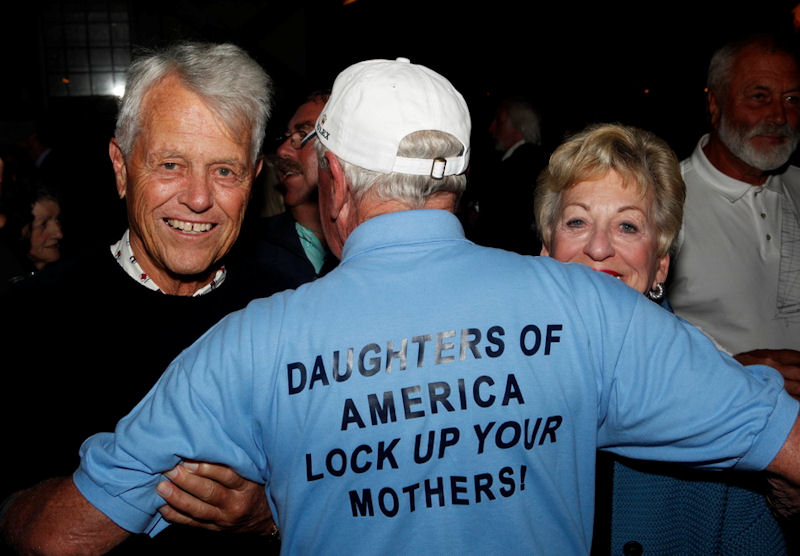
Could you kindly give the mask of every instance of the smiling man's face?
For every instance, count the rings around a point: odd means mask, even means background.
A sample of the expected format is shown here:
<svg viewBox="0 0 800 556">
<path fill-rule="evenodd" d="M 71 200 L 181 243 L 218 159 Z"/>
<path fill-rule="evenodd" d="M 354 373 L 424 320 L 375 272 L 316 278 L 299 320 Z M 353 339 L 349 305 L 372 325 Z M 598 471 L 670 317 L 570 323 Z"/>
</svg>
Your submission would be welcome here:
<svg viewBox="0 0 800 556">
<path fill-rule="evenodd" d="M 710 104 L 712 121 L 722 142 L 733 155 L 745 164 L 759 171 L 770 171 L 778 168 L 788 161 L 800 140 L 800 71 L 794 59 L 788 54 L 767 51 L 756 46 L 749 46 L 739 53 L 732 68 L 732 75 L 723 99 L 717 99 Z"/>
<path fill-rule="evenodd" d="M 199 96 L 184 87 L 176 77 L 170 75 L 146 93 L 143 103 L 139 133 L 129 156 L 125 159 L 114 140 L 109 147 L 120 195 L 126 197 L 132 250 L 142 268 L 164 292 L 174 294 L 189 294 L 212 279 L 217 269 L 216 264 L 229 251 L 239 234 L 253 180 L 257 172 L 249 153 L 250 132 L 233 133 Z"/>
</svg>

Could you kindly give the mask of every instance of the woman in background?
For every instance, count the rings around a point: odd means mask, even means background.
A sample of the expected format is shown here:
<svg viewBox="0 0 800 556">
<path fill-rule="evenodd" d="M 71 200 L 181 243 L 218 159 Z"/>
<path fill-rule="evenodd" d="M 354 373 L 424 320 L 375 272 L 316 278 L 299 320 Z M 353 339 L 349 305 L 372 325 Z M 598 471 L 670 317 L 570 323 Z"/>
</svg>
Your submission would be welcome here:
<svg viewBox="0 0 800 556">
<path fill-rule="evenodd" d="M 665 142 L 648 132 L 622 125 L 608 124 L 593 126 L 565 141 L 554 153 L 539 179 L 535 200 L 537 225 L 543 244 L 542 253 L 564 262 L 579 262 L 619 280 L 669 309 L 663 300 L 669 264 L 681 226 L 685 191 L 678 159 Z M 763 495 L 764 477 L 743 476 L 729 472 L 705 472 L 657 462 L 636 462 L 605 453 L 598 456 L 596 526 L 593 553 L 619 555 L 786 554 L 784 535 L 770 512 Z M 702 369 L 697 369 L 698 381 L 702 381 Z"/>
<path fill-rule="evenodd" d="M 63 237 L 60 221 L 61 210 L 57 196 L 47 189 L 26 187 L 18 183 L 15 191 L 6 190 L 4 206 L 6 217 L 6 223 L 2 230 L 2 238 L 6 246 L 14 257 L 6 261 L 0 269 L 0 291 L 53 263 L 61 259 L 60 242 Z"/>
</svg>

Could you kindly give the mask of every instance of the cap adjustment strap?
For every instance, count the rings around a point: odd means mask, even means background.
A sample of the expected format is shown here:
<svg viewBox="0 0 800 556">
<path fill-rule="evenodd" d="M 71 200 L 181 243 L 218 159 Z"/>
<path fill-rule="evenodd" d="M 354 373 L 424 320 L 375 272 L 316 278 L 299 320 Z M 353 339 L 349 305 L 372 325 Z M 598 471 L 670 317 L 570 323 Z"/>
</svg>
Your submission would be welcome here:
<svg viewBox="0 0 800 556">
<path fill-rule="evenodd" d="M 465 159 L 463 155 L 445 158 L 438 157 L 431 159 L 396 157 L 392 172 L 415 175 L 429 175 L 435 179 L 440 179 L 446 176 L 458 174 L 463 172 L 465 165 Z"/>
</svg>

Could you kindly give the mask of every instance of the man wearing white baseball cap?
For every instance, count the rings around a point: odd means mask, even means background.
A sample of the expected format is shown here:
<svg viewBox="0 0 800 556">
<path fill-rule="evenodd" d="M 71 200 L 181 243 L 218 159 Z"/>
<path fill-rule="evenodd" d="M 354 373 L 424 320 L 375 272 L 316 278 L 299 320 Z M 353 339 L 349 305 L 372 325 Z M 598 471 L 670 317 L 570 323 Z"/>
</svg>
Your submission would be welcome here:
<svg viewBox="0 0 800 556">
<path fill-rule="evenodd" d="M 157 533 L 165 524 L 159 515 L 161 474 L 185 458 L 224 463 L 249 479 L 264 483 L 286 554 L 478 554 L 497 553 L 588 554 L 591 546 L 595 450 L 601 447 L 628 456 L 748 470 L 769 469 L 800 483 L 798 403 L 784 392 L 779 374 L 766 367 L 745 368 L 717 351 L 703 335 L 616 280 L 588 268 L 477 246 L 466 240 L 452 210 L 463 188 L 468 159 L 470 122 L 465 101 L 446 79 L 429 69 L 402 59 L 364 61 L 341 72 L 317 124 L 321 215 L 327 241 L 342 263 L 320 280 L 254 303 L 227 317 L 174 361 L 159 383 L 114 432 L 92 436 L 82 447 L 82 464 L 70 483 L 31 494 L 13 520 L 31 520 L 17 543 L 56 551 L 64 546 L 100 553 L 131 532 Z"/>
</svg>

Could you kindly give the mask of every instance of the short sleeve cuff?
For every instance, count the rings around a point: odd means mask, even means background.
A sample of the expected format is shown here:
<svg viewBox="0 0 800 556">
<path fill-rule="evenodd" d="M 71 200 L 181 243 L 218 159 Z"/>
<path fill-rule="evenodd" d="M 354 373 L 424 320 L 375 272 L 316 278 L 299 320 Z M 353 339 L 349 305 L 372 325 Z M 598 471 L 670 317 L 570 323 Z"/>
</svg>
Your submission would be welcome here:
<svg viewBox="0 0 800 556">
<path fill-rule="evenodd" d="M 168 522 L 158 513 L 152 515 L 142 511 L 124 501 L 122 498 L 110 494 L 90 478 L 82 468 L 78 468 L 73 475 L 73 481 L 80 493 L 96 508 L 122 528 L 132 533 L 146 533 L 152 537 L 168 526 Z"/>
<path fill-rule="evenodd" d="M 800 404 L 782 389 L 778 393 L 775 407 L 762 432 L 758 435 L 754 444 L 744 457 L 733 467 L 738 470 L 762 470 L 770 464 L 783 446 L 798 417 L 798 410 L 800 410 Z"/>
</svg>

